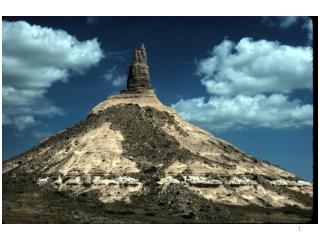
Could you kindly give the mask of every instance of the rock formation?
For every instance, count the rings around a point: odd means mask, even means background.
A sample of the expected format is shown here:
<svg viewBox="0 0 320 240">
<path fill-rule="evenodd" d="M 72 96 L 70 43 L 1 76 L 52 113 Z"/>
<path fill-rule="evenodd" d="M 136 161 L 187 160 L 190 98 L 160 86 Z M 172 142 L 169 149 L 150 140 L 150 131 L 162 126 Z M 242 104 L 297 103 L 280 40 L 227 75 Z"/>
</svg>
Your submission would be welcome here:
<svg viewBox="0 0 320 240">
<path fill-rule="evenodd" d="M 129 70 L 127 89 L 116 96 L 112 96 L 95 106 L 85 120 L 46 139 L 39 145 L 26 152 L 3 163 L 3 222 L 117 222 L 142 222 L 166 223 L 171 222 L 222 223 L 257 222 L 307 222 L 311 220 L 313 192 L 312 184 L 301 179 L 279 167 L 244 153 L 231 144 L 193 125 L 182 120 L 174 110 L 162 104 L 155 95 L 151 87 L 146 52 L 143 45 L 134 52 L 133 63 Z"/>
<path fill-rule="evenodd" d="M 142 43 L 140 47 L 141 48 L 136 49 L 133 56 L 133 62 L 128 71 L 127 85 L 127 89 L 122 92 L 124 93 L 140 93 L 146 90 L 151 89 L 152 89 L 150 80 L 149 67 L 147 63 L 147 55 L 146 50 L 143 43 Z"/>
</svg>

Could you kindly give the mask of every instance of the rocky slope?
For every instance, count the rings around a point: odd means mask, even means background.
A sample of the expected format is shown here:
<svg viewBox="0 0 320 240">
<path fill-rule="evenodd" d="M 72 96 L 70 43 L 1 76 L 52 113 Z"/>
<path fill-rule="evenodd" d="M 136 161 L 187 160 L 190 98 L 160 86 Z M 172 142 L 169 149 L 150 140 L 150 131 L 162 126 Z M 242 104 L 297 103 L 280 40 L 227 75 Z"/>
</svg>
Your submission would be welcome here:
<svg viewBox="0 0 320 240">
<path fill-rule="evenodd" d="M 133 64 L 129 69 L 127 89 L 115 96 L 110 97 L 96 106 L 85 120 L 50 137 L 34 148 L 12 159 L 3 163 L 3 222 L 85 222 L 89 223 L 104 222 L 110 223 L 141 222 L 179 223 L 186 222 L 220 223 L 251 222 L 307 222 L 311 220 L 311 215 L 313 190 L 311 184 L 276 166 L 243 153 L 232 145 L 180 119 L 174 110 L 160 103 L 151 87 L 145 47 L 141 46 L 134 54 Z"/>
</svg>

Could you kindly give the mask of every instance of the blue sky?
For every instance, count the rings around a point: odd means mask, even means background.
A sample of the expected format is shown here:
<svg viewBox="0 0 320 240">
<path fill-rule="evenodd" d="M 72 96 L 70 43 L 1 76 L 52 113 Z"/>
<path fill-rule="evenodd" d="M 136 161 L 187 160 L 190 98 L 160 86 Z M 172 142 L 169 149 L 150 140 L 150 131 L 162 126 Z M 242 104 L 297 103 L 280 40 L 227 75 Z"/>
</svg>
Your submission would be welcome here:
<svg viewBox="0 0 320 240">
<path fill-rule="evenodd" d="M 42 139 L 76 123 L 84 119 L 93 107 L 110 95 L 115 94 L 124 87 L 128 67 L 131 62 L 133 50 L 144 42 L 147 50 L 152 83 L 158 97 L 164 104 L 174 107 L 183 118 L 230 142 L 249 154 L 282 166 L 302 178 L 312 181 L 312 107 L 312 24 L 309 18 L 303 17 L 128 17 L 4 17 L 3 22 L 3 119 L 3 159 L 5 160 L 26 150 L 39 143 Z"/>
</svg>

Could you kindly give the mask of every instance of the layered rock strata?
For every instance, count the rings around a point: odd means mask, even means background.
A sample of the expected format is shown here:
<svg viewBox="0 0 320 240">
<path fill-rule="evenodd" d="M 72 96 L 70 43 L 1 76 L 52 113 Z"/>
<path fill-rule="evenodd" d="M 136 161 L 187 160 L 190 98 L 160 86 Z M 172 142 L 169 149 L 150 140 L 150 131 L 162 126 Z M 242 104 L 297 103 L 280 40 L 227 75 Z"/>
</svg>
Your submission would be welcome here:
<svg viewBox="0 0 320 240">
<path fill-rule="evenodd" d="M 149 67 L 147 61 L 147 55 L 146 50 L 143 43 L 139 48 L 135 50 L 133 57 L 133 61 L 131 66 L 129 67 L 127 81 L 127 89 L 121 92 L 124 93 L 130 94 L 133 93 L 140 93 L 144 91 L 152 88 L 150 80 Z"/>
</svg>

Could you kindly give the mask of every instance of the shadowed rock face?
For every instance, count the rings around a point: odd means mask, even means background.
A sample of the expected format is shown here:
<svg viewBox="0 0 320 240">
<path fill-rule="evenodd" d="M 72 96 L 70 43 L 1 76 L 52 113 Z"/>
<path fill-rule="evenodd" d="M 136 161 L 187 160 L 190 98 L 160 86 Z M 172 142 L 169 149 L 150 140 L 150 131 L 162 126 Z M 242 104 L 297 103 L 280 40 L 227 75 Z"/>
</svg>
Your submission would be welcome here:
<svg viewBox="0 0 320 240">
<path fill-rule="evenodd" d="M 127 82 L 127 89 L 122 92 L 124 93 L 139 93 L 152 88 L 150 80 L 149 68 L 147 62 L 147 54 L 143 43 L 139 48 L 135 50 L 133 57 L 133 62 L 131 66 L 129 68 Z"/>
</svg>

